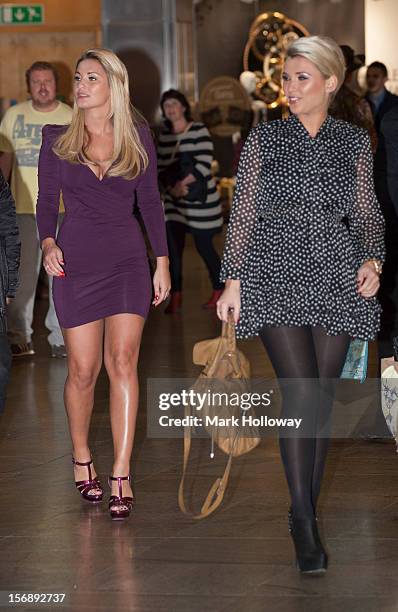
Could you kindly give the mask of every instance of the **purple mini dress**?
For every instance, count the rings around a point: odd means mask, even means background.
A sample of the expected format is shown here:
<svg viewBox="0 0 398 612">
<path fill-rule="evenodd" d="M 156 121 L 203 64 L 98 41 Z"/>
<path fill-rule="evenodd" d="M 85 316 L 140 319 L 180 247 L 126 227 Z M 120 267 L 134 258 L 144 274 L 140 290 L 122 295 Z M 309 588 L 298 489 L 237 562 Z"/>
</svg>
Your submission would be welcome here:
<svg viewBox="0 0 398 612">
<path fill-rule="evenodd" d="M 140 226 L 133 212 L 136 204 L 140 211 L 155 257 L 168 255 L 163 207 L 158 190 L 156 152 L 148 126 L 139 126 L 139 135 L 149 157 L 149 166 L 135 180 L 106 176 L 101 181 L 88 166 L 59 159 L 53 151 L 55 140 L 67 127 L 49 124 L 43 128 L 39 165 L 39 193 L 37 205 L 37 224 L 41 241 L 48 237 L 56 237 L 60 193 L 62 193 L 65 209 L 65 216 L 56 240 L 63 253 L 65 277 L 54 277 L 53 292 L 55 306 L 60 326 L 64 328 L 75 327 L 121 313 L 132 313 L 146 318 L 151 301 L 152 289 L 146 246 Z"/>
</svg>

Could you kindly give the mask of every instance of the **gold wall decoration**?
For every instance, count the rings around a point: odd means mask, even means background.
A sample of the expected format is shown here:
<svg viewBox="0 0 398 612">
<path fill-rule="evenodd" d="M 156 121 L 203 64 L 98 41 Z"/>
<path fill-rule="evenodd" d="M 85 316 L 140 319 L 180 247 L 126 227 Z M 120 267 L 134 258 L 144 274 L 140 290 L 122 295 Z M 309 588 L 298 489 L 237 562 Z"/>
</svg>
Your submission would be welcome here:
<svg viewBox="0 0 398 612">
<path fill-rule="evenodd" d="M 239 130 L 250 122 L 251 100 L 249 96 L 238 80 L 228 76 L 221 76 L 210 80 L 203 89 L 200 96 L 199 105 L 199 111 L 201 119 L 209 129 L 212 134 L 219 136 L 230 136 Z"/>
<path fill-rule="evenodd" d="M 288 45 L 299 37 L 309 35 L 308 31 L 303 25 L 279 12 L 261 13 L 253 22 L 250 28 L 248 40 L 244 50 L 243 65 L 245 71 L 252 71 L 256 76 L 256 85 L 255 96 L 264 101 L 269 109 L 274 109 L 280 106 L 285 107 L 286 103 L 281 83 L 281 76 L 283 63 Z"/>
</svg>

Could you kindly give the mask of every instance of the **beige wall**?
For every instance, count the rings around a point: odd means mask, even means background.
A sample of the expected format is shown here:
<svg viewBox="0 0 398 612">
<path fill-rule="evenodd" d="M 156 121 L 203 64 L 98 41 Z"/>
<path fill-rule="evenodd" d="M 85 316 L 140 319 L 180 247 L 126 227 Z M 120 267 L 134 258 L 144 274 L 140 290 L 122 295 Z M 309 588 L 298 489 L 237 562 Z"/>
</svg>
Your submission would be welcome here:
<svg viewBox="0 0 398 612">
<path fill-rule="evenodd" d="M 4 106 L 7 106 L 7 100 L 13 99 L 19 102 L 25 100 L 27 96 L 25 81 L 25 71 L 34 61 L 41 60 L 53 62 L 56 66 L 60 74 L 59 93 L 69 99 L 72 76 L 76 59 L 83 50 L 101 44 L 101 0 L 41 0 L 44 7 L 45 24 L 35 26 L 0 26 L 0 97 L 4 99 Z M 16 0 L 7 4 L 16 4 L 21 3 Z"/>
<path fill-rule="evenodd" d="M 397 34 L 398 14 L 398 0 L 365 0 L 365 24 L 366 46 L 366 62 L 369 64 L 374 61 L 380 61 L 387 65 L 390 79 L 387 84 L 388 89 L 398 95 L 398 58 L 396 38 Z"/>
</svg>

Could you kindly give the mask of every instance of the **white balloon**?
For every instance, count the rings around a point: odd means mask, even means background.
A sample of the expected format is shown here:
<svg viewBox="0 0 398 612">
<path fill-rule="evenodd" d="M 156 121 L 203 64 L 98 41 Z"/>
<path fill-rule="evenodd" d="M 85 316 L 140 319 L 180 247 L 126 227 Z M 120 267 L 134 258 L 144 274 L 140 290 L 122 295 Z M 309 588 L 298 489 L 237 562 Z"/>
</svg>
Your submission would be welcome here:
<svg viewBox="0 0 398 612">
<path fill-rule="evenodd" d="M 254 92 L 256 88 L 257 79 L 255 74 L 253 72 L 249 71 L 243 71 L 240 75 L 239 79 L 241 84 L 247 92 L 248 93 L 250 94 Z"/>
</svg>

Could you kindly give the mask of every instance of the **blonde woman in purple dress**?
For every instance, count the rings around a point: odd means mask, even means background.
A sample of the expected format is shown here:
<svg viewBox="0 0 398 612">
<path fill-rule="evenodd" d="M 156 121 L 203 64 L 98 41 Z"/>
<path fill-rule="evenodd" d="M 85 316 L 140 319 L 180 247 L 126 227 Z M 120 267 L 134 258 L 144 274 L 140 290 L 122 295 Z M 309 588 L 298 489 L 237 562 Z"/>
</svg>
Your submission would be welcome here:
<svg viewBox="0 0 398 612">
<path fill-rule="evenodd" d="M 96 381 L 103 361 L 110 379 L 110 412 L 114 451 L 109 508 L 112 519 L 128 518 L 133 505 L 130 466 L 138 404 L 137 362 L 144 323 L 151 303 L 157 306 L 167 297 L 170 290 L 169 264 L 163 211 L 158 191 L 156 154 L 150 131 L 144 120 L 131 108 L 127 71 L 122 62 L 109 50 L 96 49 L 85 52 L 77 61 L 74 82 L 75 103 L 70 126 L 45 125 L 39 165 L 39 190 L 37 220 L 46 272 L 54 277 L 54 300 L 68 355 L 68 373 L 64 394 L 72 442 L 75 483 L 82 496 L 90 502 L 102 501 L 103 490 L 93 465 L 88 439 Z M 157 263 L 152 283 L 143 235 L 133 211 L 135 204 L 140 211 Z M 62 190 L 66 211 L 64 222 L 56 238 L 57 204 Z"/>
</svg>

